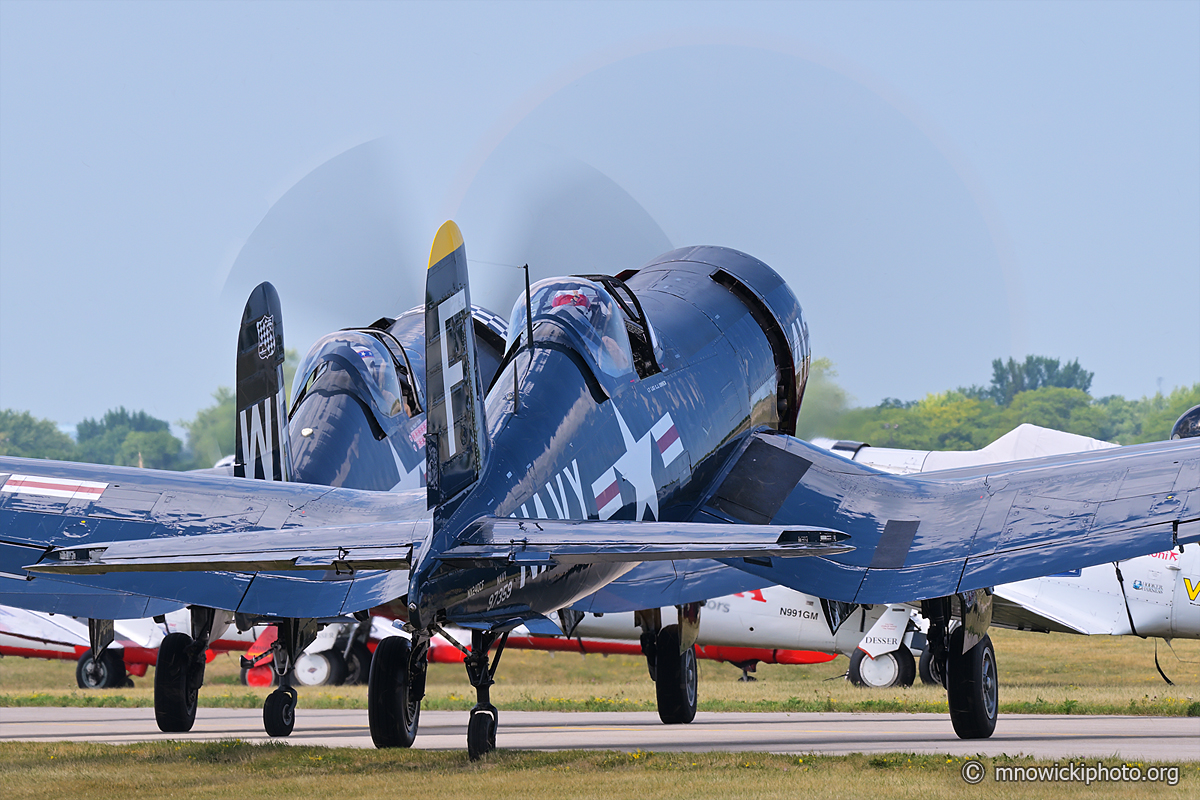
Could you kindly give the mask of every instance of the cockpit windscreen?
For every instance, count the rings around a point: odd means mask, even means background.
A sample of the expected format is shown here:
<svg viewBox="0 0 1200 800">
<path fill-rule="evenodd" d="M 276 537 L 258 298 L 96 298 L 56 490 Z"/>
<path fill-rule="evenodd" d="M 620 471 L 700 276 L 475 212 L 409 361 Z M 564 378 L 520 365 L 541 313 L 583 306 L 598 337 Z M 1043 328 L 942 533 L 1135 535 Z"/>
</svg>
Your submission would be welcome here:
<svg viewBox="0 0 1200 800">
<path fill-rule="evenodd" d="M 553 278 L 537 282 L 531 288 L 531 306 L 535 341 L 539 323 L 554 323 L 572 333 L 585 352 L 602 372 L 614 376 L 621 376 L 633 371 L 633 362 L 628 333 L 620 310 L 612 297 L 605 288 L 589 280 L 577 278 Z M 506 351 L 527 335 L 527 317 L 525 296 L 523 292 L 515 301 L 509 322 Z"/>
</svg>

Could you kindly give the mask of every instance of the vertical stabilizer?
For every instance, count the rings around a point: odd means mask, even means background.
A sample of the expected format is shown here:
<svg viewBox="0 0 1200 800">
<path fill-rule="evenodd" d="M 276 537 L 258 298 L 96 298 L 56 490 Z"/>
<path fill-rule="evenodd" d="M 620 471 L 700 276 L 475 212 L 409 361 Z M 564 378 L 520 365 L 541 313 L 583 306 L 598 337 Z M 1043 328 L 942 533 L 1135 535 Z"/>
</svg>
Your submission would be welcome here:
<svg viewBox="0 0 1200 800">
<path fill-rule="evenodd" d="M 437 232 L 431 249 L 427 279 L 425 320 L 427 387 L 427 430 L 426 443 L 428 504 L 431 508 L 438 507 L 471 486 L 477 479 L 486 455 L 485 430 L 481 380 L 479 374 L 464 242 L 457 225 L 449 220 Z"/>
<path fill-rule="evenodd" d="M 280 481 L 288 480 L 291 469 L 287 419 L 284 392 L 283 366 L 285 358 L 282 328 L 281 304 L 275 288 L 265 281 L 253 290 L 245 306 L 238 339 L 236 399 L 236 454 L 234 472 L 235 476 Z"/>
</svg>

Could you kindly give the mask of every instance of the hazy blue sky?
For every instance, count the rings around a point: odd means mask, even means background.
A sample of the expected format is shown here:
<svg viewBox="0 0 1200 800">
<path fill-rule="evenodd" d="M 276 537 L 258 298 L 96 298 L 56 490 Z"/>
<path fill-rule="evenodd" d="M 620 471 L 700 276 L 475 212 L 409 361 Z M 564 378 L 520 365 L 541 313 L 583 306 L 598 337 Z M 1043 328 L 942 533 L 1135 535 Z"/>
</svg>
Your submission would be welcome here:
<svg viewBox="0 0 1200 800">
<path fill-rule="evenodd" d="M 202 3 L 0 2 L 0 404 L 70 425 L 120 404 L 173 421 L 192 417 L 219 384 L 232 385 L 237 320 L 247 290 L 265 277 L 281 288 L 288 344 L 302 352 L 326 329 L 368 322 L 419 303 L 428 244 L 441 221 L 455 217 L 466 236 L 476 301 L 508 315 L 518 274 L 503 265 L 529 261 L 536 276 L 634 266 L 670 247 L 701 243 L 733 246 L 766 260 L 789 280 L 808 315 L 814 355 L 830 357 L 859 404 L 989 381 L 992 358 L 1038 354 L 1074 359 L 1096 373 L 1092 394 L 1136 397 L 1200 380 L 1200 3 Z"/>
</svg>

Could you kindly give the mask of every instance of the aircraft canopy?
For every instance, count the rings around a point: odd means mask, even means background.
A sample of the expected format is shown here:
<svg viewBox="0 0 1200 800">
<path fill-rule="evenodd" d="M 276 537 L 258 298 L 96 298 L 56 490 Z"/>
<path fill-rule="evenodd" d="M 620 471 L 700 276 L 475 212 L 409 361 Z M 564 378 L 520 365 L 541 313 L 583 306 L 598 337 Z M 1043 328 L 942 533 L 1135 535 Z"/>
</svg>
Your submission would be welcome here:
<svg viewBox="0 0 1200 800">
<path fill-rule="evenodd" d="M 405 409 L 404 396 L 396 366 L 396 358 L 382 341 L 370 335 L 356 331 L 339 331 L 323 337 L 316 342 L 297 370 L 292 392 L 292 398 L 297 398 L 330 363 L 336 363 L 357 373 L 377 400 L 377 407 L 390 418 Z"/>
<path fill-rule="evenodd" d="M 554 322 L 574 334 L 585 352 L 602 372 L 612 376 L 620 376 L 633 372 L 633 357 L 624 318 L 615 300 L 603 286 L 585 278 L 548 278 L 532 285 L 530 305 L 535 332 L 540 321 Z M 525 297 L 523 292 L 515 301 L 509 322 L 506 350 L 527 334 L 527 318 Z"/>
</svg>

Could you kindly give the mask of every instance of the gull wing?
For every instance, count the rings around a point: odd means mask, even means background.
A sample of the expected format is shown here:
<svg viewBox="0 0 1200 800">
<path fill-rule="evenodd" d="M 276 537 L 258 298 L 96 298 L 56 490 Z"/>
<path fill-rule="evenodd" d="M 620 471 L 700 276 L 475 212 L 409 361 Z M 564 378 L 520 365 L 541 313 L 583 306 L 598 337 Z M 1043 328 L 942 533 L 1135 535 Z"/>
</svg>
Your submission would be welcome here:
<svg viewBox="0 0 1200 800">
<path fill-rule="evenodd" d="M 792 588 L 835 600 L 864 603 L 899 602 L 938 597 L 1165 550 L 1200 539 L 1200 441 L 1181 440 L 910 475 L 888 475 L 783 434 L 754 434 L 705 501 L 695 520 L 779 524 L 795 523 L 842 531 L 851 535 L 856 550 L 839 555 L 764 564 L 727 558 L 725 562 Z"/>
</svg>

